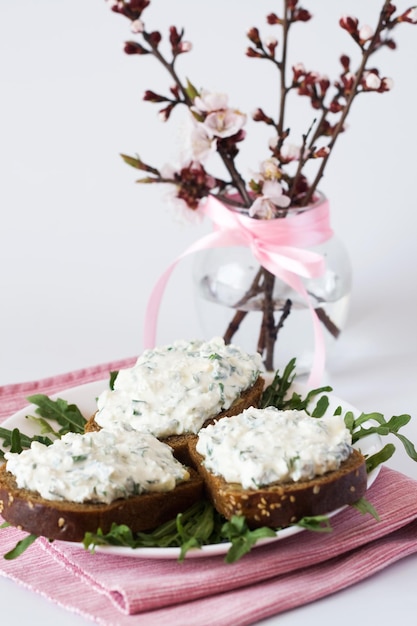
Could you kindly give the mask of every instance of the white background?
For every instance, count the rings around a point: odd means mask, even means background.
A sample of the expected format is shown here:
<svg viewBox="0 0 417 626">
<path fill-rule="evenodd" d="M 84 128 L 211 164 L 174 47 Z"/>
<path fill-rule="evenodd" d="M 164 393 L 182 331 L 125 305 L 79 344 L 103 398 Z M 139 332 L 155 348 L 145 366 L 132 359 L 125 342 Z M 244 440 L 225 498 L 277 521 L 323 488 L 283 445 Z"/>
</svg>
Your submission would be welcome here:
<svg viewBox="0 0 417 626">
<path fill-rule="evenodd" d="M 164 126 L 157 118 L 158 106 L 141 101 L 145 88 L 166 93 L 172 83 L 151 58 L 125 56 L 121 44 L 131 36 L 127 19 L 111 13 L 103 0 L 0 0 L 0 385 L 45 377 L 140 353 L 145 306 L 155 280 L 170 262 L 201 234 L 210 231 L 210 225 L 180 225 L 175 219 L 164 189 L 135 185 L 136 172 L 122 162 L 119 153 L 138 154 L 156 167 L 178 162 L 184 126 L 174 118 Z M 397 51 L 383 50 L 374 60 L 382 75 L 394 78 L 393 92 L 359 97 L 349 117 L 349 129 L 339 140 L 320 187 L 331 201 L 332 226 L 345 243 L 351 258 L 354 278 L 351 311 L 346 329 L 328 363 L 329 377 L 337 394 L 365 411 L 378 410 L 388 414 L 406 412 L 416 416 L 406 432 L 417 442 L 416 376 L 417 372 L 417 262 L 415 125 L 417 28 L 406 24 L 394 31 Z M 231 104 L 249 113 L 259 105 L 274 113 L 277 106 L 277 83 L 268 63 L 246 58 L 246 29 L 255 25 L 267 34 L 265 16 L 281 6 L 272 0 L 211 0 L 209 4 L 184 0 L 154 0 L 145 15 L 147 28 L 162 30 L 165 40 L 169 25 L 183 26 L 195 49 L 179 60 L 178 71 L 199 87 L 228 92 Z M 304 0 L 303 6 L 316 14 L 313 21 L 295 26 L 291 59 L 334 79 L 339 72 L 338 56 L 346 52 L 356 67 L 356 48 L 337 22 L 344 12 L 359 16 L 361 23 L 374 24 L 381 0 Z M 164 300 L 158 337 L 159 343 L 198 335 L 199 329 L 193 307 L 190 263 L 185 261 L 173 276 Z M 259 124 L 247 123 L 248 141 L 242 144 L 239 165 L 245 175 L 267 157 L 266 137 Z M 417 478 L 417 467 L 400 450 L 391 465 Z M 311 123 L 311 110 L 294 103 L 294 124 Z"/>
</svg>

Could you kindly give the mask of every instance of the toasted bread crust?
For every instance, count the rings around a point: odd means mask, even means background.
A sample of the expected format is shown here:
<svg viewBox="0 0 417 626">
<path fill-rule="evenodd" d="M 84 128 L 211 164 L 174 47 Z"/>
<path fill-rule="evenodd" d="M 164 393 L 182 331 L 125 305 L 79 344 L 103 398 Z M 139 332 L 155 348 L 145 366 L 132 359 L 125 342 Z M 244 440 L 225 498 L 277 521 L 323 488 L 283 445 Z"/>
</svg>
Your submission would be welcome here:
<svg viewBox="0 0 417 626">
<path fill-rule="evenodd" d="M 223 417 L 229 417 L 239 414 L 245 409 L 251 406 L 258 406 L 263 392 L 265 381 L 260 375 L 254 385 L 243 392 L 228 409 L 226 409 L 204 422 L 203 428 Z M 192 464 L 190 458 L 188 451 L 189 444 L 196 439 L 196 435 L 190 434 L 173 435 L 161 440 L 173 449 L 174 455 L 180 462 L 186 465 Z M 85 426 L 85 432 L 90 432 L 100 430 L 100 426 L 96 423 L 94 414 L 87 422 Z"/>
<path fill-rule="evenodd" d="M 125 524 L 134 532 L 152 530 L 165 522 L 175 518 L 177 514 L 184 511 L 203 496 L 204 485 L 202 480 L 194 470 L 190 470 L 190 479 L 181 483 L 172 491 L 147 493 L 124 499 L 119 499 L 109 504 L 76 503 L 67 501 L 51 501 L 43 499 L 38 493 L 17 488 L 15 478 L 3 464 L 0 468 L 0 511 L 3 518 L 12 525 L 39 536 L 67 541 L 82 541 L 86 532 L 95 532 L 100 528 L 105 534 L 110 530 L 112 523 Z"/>
<path fill-rule="evenodd" d="M 196 441 L 190 444 L 189 452 L 195 466 L 204 480 L 207 493 L 214 506 L 227 520 L 234 515 L 244 515 L 250 528 L 265 526 L 273 528 L 281 528 L 289 526 L 304 517 L 325 514 L 344 506 L 355 502 L 363 496 L 367 488 L 367 476 L 365 458 L 356 449 L 337 471 L 332 471 L 308 481 L 278 483 L 257 489 L 243 489 L 241 485 L 234 483 L 228 483 L 220 476 L 213 475 L 202 464 L 204 459 L 196 450 Z"/>
</svg>

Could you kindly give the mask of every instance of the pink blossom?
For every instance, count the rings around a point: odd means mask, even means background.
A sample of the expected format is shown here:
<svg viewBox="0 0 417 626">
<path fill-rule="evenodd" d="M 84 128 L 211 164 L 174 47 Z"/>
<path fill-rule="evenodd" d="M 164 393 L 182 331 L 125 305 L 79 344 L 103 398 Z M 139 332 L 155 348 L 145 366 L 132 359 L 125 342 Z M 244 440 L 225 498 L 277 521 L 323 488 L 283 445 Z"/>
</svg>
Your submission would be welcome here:
<svg viewBox="0 0 417 626">
<path fill-rule="evenodd" d="M 385 91 L 389 91 L 393 88 L 394 84 L 394 82 L 392 78 L 386 77 L 382 79 L 382 81 L 381 88 Z"/>
<path fill-rule="evenodd" d="M 183 41 L 185 42 L 181 42 L 178 47 L 179 52 L 182 53 L 189 52 L 192 48 L 192 43 L 188 41 Z"/>
<path fill-rule="evenodd" d="M 144 31 L 144 24 L 142 20 L 138 19 L 131 21 L 131 31 L 136 34 L 141 33 Z"/>
<path fill-rule="evenodd" d="M 236 110 L 228 109 L 216 111 L 208 114 L 203 124 L 208 134 L 215 137 L 224 138 L 233 136 L 243 127 L 246 122 L 246 115 Z"/>
<path fill-rule="evenodd" d="M 213 112 L 226 109 L 228 106 L 228 98 L 227 94 L 221 93 L 213 93 L 206 90 L 202 90 L 201 94 L 194 99 L 194 104 L 197 109 L 201 112 Z"/>
<path fill-rule="evenodd" d="M 249 215 L 252 217 L 256 217 L 262 219 L 274 219 L 277 214 L 277 208 L 287 208 L 290 203 L 290 198 L 284 195 L 282 187 L 278 181 L 265 181 L 262 190 L 262 195 L 255 200 L 249 210 Z"/>
<path fill-rule="evenodd" d="M 379 76 L 375 73 L 373 72 L 368 72 L 364 77 L 364 85 L 366 89 L 371 90 L 378 90 L 381 86 L 381 80 Z"/>
<path fill-rule="evenodd" d="M 269 159 L 265 159 L 261 164 L 259 175 L 259 179 L 260 178 L 265 181 L 270 180 L 276 180 L 280 175 L 279 163 L 277 159 L 273 157 Z"/>
<path fill-rule="evenodd" d="M 205 160 L 216 148 L 216 142 L 211 135 L 209 136 L 204 125 L 200 123 L 195 123 L 192 128 L 190 137 L 191 145 L 191 151 L 194 158 L 201 162 Z"/>
<path fill-rule="evenodd" d="M 301 155 L 301 151 L 300 147 L 293 144 L 285 143 L 282 147 L 281 151 L 281 155 L 284 160 L 288 162 L 294 161 L 295 160 L 299 160 Z"/>
<path fill-rule="evenodd" d="M 277 39 L 274 37 L 271 36 L 266 38 L 265 43 L 268 47 L 272 47 L 270 46 L 276 47 L 278 43 Z"/>
<path fill-rule="evenodd" d="M 374 30 L 368 25 L 365 25 L 359 29 L 359 38 L 362 43 L 366 42 L 372 38 L 374 34 Z"/>
</svg>

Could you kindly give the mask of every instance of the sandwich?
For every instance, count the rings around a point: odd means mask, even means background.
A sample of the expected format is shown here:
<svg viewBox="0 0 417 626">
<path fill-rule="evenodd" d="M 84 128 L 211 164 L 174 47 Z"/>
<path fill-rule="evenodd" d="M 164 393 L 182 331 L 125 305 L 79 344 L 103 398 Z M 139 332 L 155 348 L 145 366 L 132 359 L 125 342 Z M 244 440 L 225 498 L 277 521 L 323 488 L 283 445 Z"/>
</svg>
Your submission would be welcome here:
<svg viewBox="0 0 417 626">
<path fill-rule="evenodd" d="M 215 420 L 237 414 L 250 406 L 258 406 L 264 387 L 264 380 L 260 373 L 262 365 L 260 354 L 249 354 L 233 344 L 226 344 L 222 338 L 214 338 L 209 341 L 178 341 L 171 344 L 144 351 L 133 367 L 119 371 L 112 389 L 106 390 L 97 399 L 97 412 L 87 421 L 86 432 L 102 429 L 129 432 L 137 430 L 151 434 L 173 447 L 176 458 L 188 464 L 188 441 L 196 436 L 200 429 Z"/>
<path fill-rule="evenodd" d="M 221 420 L 200 430 L 197 439 L 190 444 L 190 457 L 196 469 L 204 480 L 206 491 L 216 510 L 229 520 L 235 515 L 244 515 L 249 528 L 265 527 L 283 528 L 295 523 L 304 517 L 326 514 L 346 505 L 355 503 L 363 496 L 367 488 L 367 475 L 365 459 L 361 452 L 351 446 L 351 433 L 345 426 L 342 416 L 312 417 L 304 411 L 291 410 L 281 411 L 273 407 L 258 409 L 252 407 L 227 420 Z"/>
<path fill-rule="evenodd" d="M 128 434 L 116 433 L 101 430 L 84 434 L 68 433 L 48 446 L 35 441 L 30 448 L 19 453 L 5 453 L 6 462 L 0 469 L 0 508 L 2 517 L 11 524 L 31 534 L 68 541 L 82 541 L 86 532 L 108 532 L 113 524 L 125 524 L 134 532 L 151 530 L 172 519 L 203 497 L 203 481 L 195 470 L 184 466 L 174 458 L 172 449 L 152 436 L 134 431 Z"/>
</svg>

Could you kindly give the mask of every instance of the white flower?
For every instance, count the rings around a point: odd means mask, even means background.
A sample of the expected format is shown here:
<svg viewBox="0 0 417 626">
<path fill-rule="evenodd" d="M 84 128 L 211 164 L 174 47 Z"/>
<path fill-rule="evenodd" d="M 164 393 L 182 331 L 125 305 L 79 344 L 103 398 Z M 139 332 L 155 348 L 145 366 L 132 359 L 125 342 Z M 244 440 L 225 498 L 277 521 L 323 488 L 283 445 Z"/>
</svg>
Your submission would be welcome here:
<svg viewBox="0 0 417 626">
<path fill-rule="evenodd" d="M 215 137 L 224 138 L 232 136 L 240 130 L 246 122 L 246 115 L 237 110 L 228 107 L 228 96 L 223 93 L 219 93 L 202 90 L 201 94 L 194 99 L 194 110 L 203 115 L 204 119 L 203 124 L 206 132 L 209 137 Z"/>
<path fill-rule="evenodd" d="M 301 155 L 301 151 L 300 147 L 293 144 L 285 143 L 282 147 L 281 151 L 281 155 L 285 160 L 290 161 L 299 160 Z"/>
<path fill-rule="evenodd" d="M 377 90 L 380 88 L 381 84 L 381 79 L 373 72 L 369 72 L 365 77 L 365 85 L 367 89 L 372 90 Z"/>
<path fill-rule="evenodd" d="M 279 177 L 280 171 L 278 161 L 276 158 L 272 157 L 271 158 L 264 160 L 261 164 L 259 175 L 260 178 L 264 180 L 275 180 Z"/>
<path fill-rule="evenodd" d="M 389 90 L 393 89 L 394 83 L 393 79 L 388 77 L 384 77 L 382 81 L 383 86 L 386 91 L 391 91 Z"/>
<path fill-rule="evenodd" d="M 192 43 L 188 41 L 184 41 L 179 44 L 179 51 L 183 53 L 188 52 L 192 49 Z"/>
<path fill-rule="evenodd" d="M 228 105 L 228 98 L 227 94 L 221 93 L 210 92 L 206 90 L 202 90 L 201 94 L 194 99 L 194 104 L 197 109 L 202 112 L 212 112 L 227 109 Z"/>
<path fill-rule="evenodd" d="M 252 217 L 257 217 L 263 219 L 272 219 L 276 217 L 277 211 L 276 212 L 277 207 L 282 208 L 288 207 L 290 203 L 290 198 L 289 198 L 283 194 L 283 190 L 280 184 L 276 181 L 266 181 L 263 185 L 263 190 L 262 188 L 263 195 L 257 198 L 249 209 L 249 215 Z"/>
<path fill-rule="evenodd" d="M 266 37 L 265 44 L 268 47 L 273 46 L 277 46 L 278 42 L 276 38 L 271 36 L 267 38 Z"/>
<path fill-rule="evenodd" d="M 228 109 L 216 111 L 208 114 L 203 124 L 209 135 L 222 138 L 234 136 L 246 123 L 246 115 L 236 110 Z"/>
<path fill-rule="evenodd" d="M 365 25 L 360 28 L 359 33 L 359 37 L 362 42 L 363 42 L 367 41 L 373 37 L 374 33 L 374 31 L 371 26 L 367 25 Z"/>
<path fill-rule="evenodd" d="M 198 123 L 194 123 L 190 135 L 191 150 L 192 158 L 201 162 L 207 159 L 208 156 L 215 151 L 216 145 L 216 140 L 208 134 L 204 124 Z"/>
<path fill-rule="evenodd" d="M 144 24 L 142 20 L 138 19 L 137 19 L 131 22 L 131 31 L 136 34 L 141 33 L 144 31 Z"/>
</svg>

